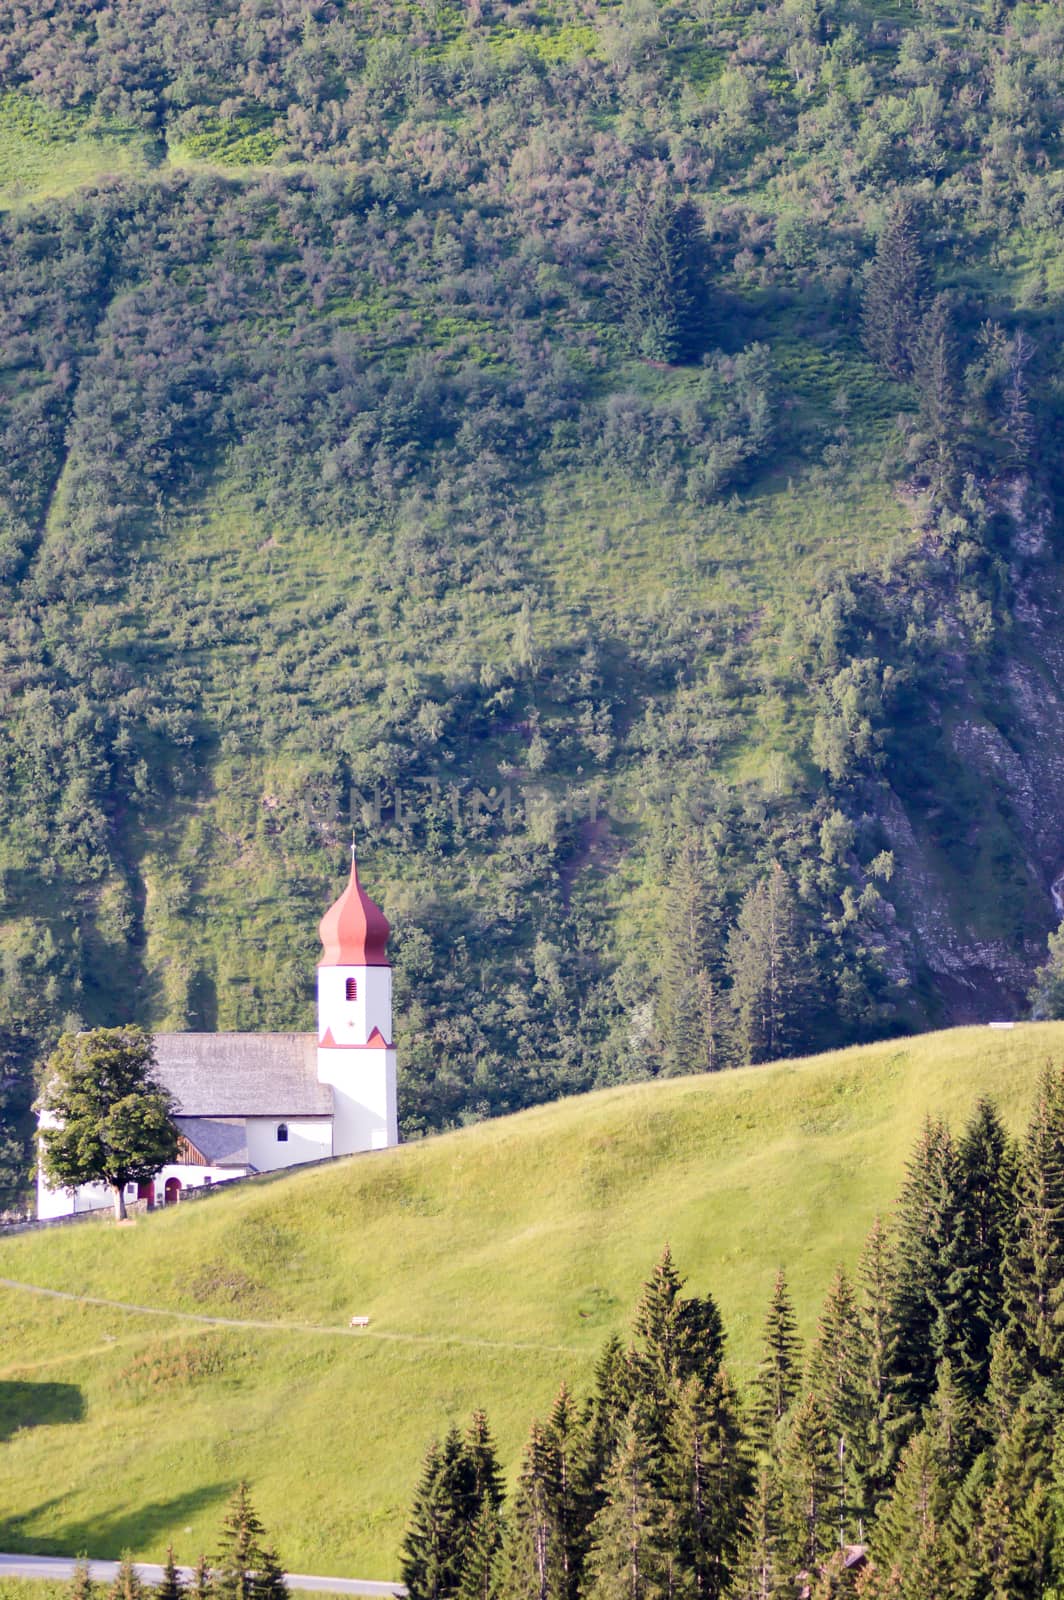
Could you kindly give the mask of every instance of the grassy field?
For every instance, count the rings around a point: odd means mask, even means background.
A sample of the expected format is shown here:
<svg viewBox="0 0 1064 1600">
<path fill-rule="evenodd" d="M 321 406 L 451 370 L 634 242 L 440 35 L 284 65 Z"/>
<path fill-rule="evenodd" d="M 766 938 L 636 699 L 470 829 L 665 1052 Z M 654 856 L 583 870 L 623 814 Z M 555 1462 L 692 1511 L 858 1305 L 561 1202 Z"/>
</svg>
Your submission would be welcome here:
<svg viewBox="0 0 1064 1600">
<path fill-rule="evenodd" d="M 732 1368 L 748 1376 L 775 1267 L 786 1263 L 807 1335 L 836 1262 L 854 1263 L 873 1216 L 890 1208 L 921 1121 L 929 1110 L 961 1122 L 979 1094 L 993 1094 L 1013 1128 L 1023 1124 L 1042 1063 L 1064 1052 L 1064 1024 L 960 1030 L 706 1079 L 682 1079 L 606 1091 L 387 1153 L 252 1185 L 119 1229 L 106 1222 L 9 1239 L 0 1250 L 0 1274 L 17 1282 L 158 1309 L 157 1315 L 3 1289 L 0 1409 L 6 1484 L 1 1549 L 159 1557 L 170 1539 L 184 1561 L 211 1547 L 223 1501 L 243 1473 L 291 1569 L 384 1578 L 395 1576 L 405 1506 L 428 1438 L 478 1405 L 486 1406 L 508 1467 L 515 1467 L 531 1415 L 547 1408 L 563 1376 L 583 1387 L 604 1337 L 625 1328 L 642 1281 L 667 1239 L 694 1289 L 718 1295 L 729 1328 Z M 195 1316 L 212 1315 L 255 1326 L 205 1327 Z M 347 1330 L 352 1313 L 373 1318 L 366 1334 Z"/>
</svg>

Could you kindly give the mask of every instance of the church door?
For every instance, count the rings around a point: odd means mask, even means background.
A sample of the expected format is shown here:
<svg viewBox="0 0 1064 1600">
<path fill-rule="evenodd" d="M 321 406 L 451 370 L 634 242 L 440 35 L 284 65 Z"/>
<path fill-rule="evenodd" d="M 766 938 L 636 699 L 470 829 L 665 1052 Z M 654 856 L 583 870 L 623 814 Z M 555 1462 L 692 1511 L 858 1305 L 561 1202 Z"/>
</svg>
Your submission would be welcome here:
<svg viewBox="0 0 1064 1600">
<path fill-rule="evenodd" d="M 148 1210 L 154 1209 L 155 1197 L 155 1189 L 153 1181 L 150 1181 L 139 1184 L 137 1192 L 137 1199 L 146 1201 Z"/>
<path fill-rule="evenodd" d="M 168 1206 L 178 1202 L 180 1195 L 181 1187 L 181 1183 L 179 1179 L 172 1176 L 166 1180 L 164 1190 L 165 1204 Z"/>
</svg>

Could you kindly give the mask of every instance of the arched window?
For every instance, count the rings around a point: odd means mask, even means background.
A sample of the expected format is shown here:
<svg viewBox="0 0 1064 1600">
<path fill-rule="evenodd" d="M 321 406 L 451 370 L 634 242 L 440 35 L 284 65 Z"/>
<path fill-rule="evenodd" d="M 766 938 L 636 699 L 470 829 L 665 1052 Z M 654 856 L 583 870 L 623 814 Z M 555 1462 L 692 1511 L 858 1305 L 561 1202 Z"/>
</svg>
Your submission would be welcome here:
<svg viewBox="0 0 1064 1600">
<path fill-rule="evenodd" d="M 289 1135 L 287 1124 L 282 1122 L 277 1126 L 276 1135 L 277 1142 L 287 1142 Z"/>
<path fill-rule="evenodd" d="M 357 1000 L 357 980 L 350 976 L 346 981 L 346 1000 L 349 1002 Z"/>
</svg>

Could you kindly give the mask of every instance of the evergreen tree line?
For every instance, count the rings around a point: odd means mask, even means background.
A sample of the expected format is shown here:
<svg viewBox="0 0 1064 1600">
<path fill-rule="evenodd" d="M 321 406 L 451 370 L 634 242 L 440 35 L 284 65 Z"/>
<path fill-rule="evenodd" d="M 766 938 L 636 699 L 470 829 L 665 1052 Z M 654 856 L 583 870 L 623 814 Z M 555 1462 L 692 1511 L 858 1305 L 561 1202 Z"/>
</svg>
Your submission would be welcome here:
<svg viewBox="0 0 1064 1600">
<path fill-rule="evenodd" d="M 746 1391 L 738 1394 L 724 1364 L 724 1327 L 713 1297 L 687 1296 L 668 1247 L 643 1290 L 629 1346 L 614 1336 L 600 1354 L 590 1395 L 581 1403 L 564 1383 L 547 1418 L 532 1424 L 514 1492 L 507 1504 L 485 1414 L 429 1447 L 404 1541 L 403 1576 L 412 1600 L 767 1600 L 774 1595 L 825 1597 L 853 1593 L 870 1600 L 1050 1600 L 1064 1583 L 1064 1069 L 1047 1065 L 1026 1133 L 1013 1140 L 991 1101 L 980 1101 L 959 1138 L 943 1122 L 928 1117 L 912 1155 L 890 1227 L 876 1219 L 854 1277 L 840 1266 L 829 1289 L 811 1348 L 803 1354 L 785 1272 L 777 1273 L 765 1322 L 760 1363 Z"/>
<path fill-rule="evenodd" d="M 218 1553 L 212 1563 L 202 1554 L 187 1581 L 175 1562 L 173 1548 L 169 1546 L 160 1585 L 146 1585 L 129 1553 L 124 1554 L 105 1600 L 176 1600 L 287 1600 L 288 1591 L 282 1566 L 251 1501 L 248 1485 L 241 1481 L 230 1500 L 223 1520 Z M 78 1560 L 68 1591 L 69 1600 L 99 1600 L 101 1586 L 93 1583 L 87 1558 Z"/>
</svg>

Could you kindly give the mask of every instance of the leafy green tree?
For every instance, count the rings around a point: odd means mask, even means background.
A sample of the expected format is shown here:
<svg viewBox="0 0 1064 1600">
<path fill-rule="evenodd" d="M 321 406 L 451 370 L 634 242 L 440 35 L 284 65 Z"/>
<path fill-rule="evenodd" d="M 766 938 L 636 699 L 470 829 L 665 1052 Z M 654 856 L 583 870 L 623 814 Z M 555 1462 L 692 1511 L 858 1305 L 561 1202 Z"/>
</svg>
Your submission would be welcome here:
<svg viewBox="0 0 1064 1600">
<path fill-rule="evenodd" d="M 71 1188 L 96 1182 L 108 1184 L 114 1195 L 116 1218 L 125 1217 L 125 1185 L 148 1181 L 177 1154 L 178 1136 L 173 1122 L 174 1100 L 156 1076 L 152 1037 L 136 1026 L 62 1035 L 44 1070 L 44 1087 L 37 1106 L 51 1123 L 40 1132 L 41 1164 L 47 1178 L 55 1185 Z"/>
<path fill-rule="evenodd" d="M 911 202 L 902 197 L 896 204 L 878 240 L 875 257 L 867 272 L 862 307 L 863 338 L 868 352 L 888 374 L 901 382 L 912 377 L 914 352 L 928 291 L 928 270 L 915 210 Z"/>
<path fill-rule="evenodd" d="M 1033 984 L 1028 995 L 1033 1018 L 1037 1020 L 1052 1020 L 1064 1018 L 1064 925 L 1049 935 L 1047 960 L 1035 971 Z"/>
<path fill-rule="evenodd" d="M 726 956 L 741 1056 L 745 1062 L 760 1062 L 786 1055 L 798 1039 L 808 1003 L 806 964 L 799 937 L 798 917 L 792 887 L 778 862 L 744 898 L 736 926 L 729 937 Z"/>
<path fill-rule="evenodd" d="M 762 1340 L 762 1357 L 754 1380 L 750 1413 L 754 1438 L 761 1448 L 767 1449 L 775 1436 L 778 1426 L 787 1414 L 799 1388 L 801 1372 L 801 1345 L 797 1333 L 797 1324 L 782 1266 L 776 1274 Z"/>
<path fill-rule="evenodd" d="M 700 214 L 688 197 L 677 200 L 665 186 L 638 192 L 622 242 L 619 291 L 625 330 L 634 353 L 661 362 L 683 361 L 697 354 L 701 344 L 705 293 L 702 275 L 702 227 Z"/>
</svg>

